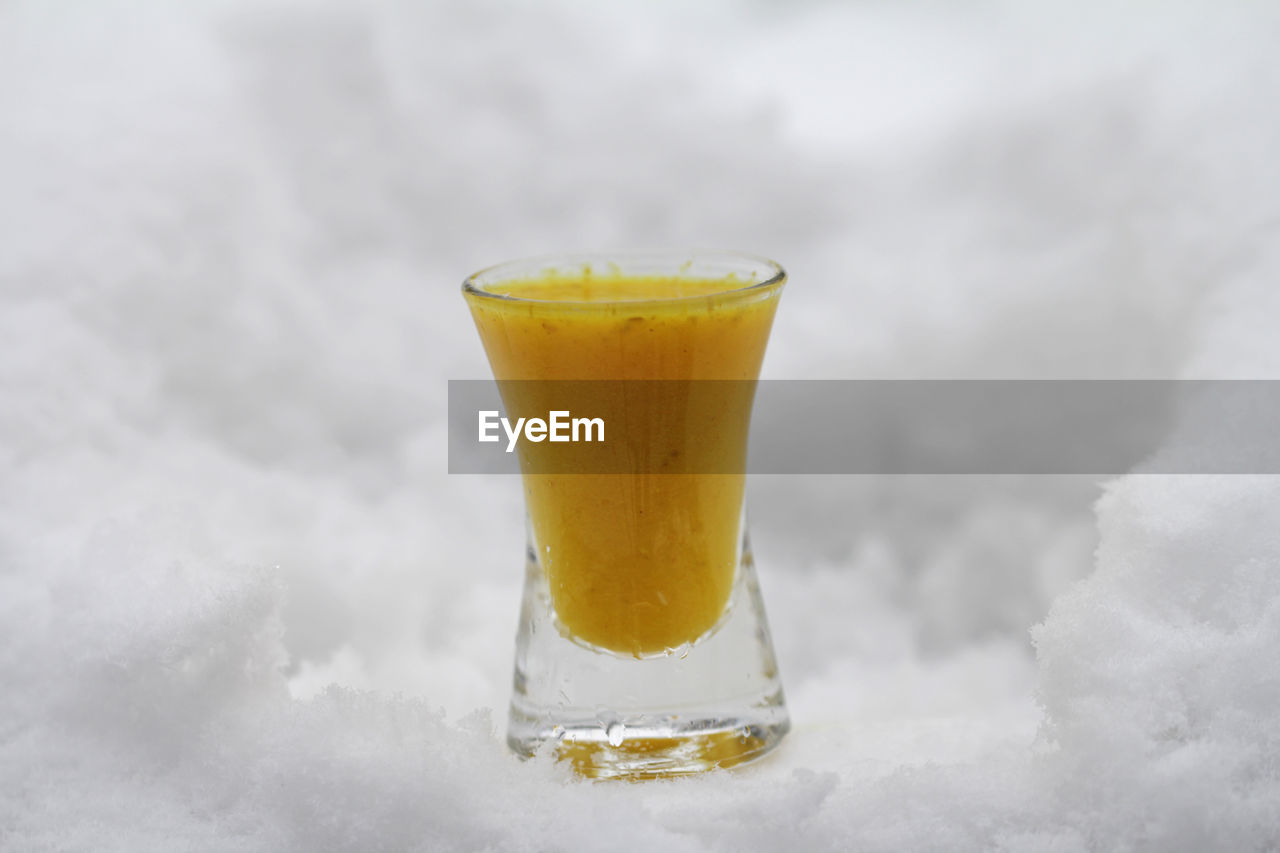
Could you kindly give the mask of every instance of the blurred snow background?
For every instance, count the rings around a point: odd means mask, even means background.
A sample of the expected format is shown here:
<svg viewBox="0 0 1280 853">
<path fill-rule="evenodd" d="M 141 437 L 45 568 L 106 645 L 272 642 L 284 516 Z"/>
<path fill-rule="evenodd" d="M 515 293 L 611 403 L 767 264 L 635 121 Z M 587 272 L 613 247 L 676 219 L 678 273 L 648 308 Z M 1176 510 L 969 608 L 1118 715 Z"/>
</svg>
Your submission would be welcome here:
<svg viewBox="0 0 1280 853">
<path fill-rule="evenodd" d="M 457 285 L 473 269 L 522 254 L 643 244 L 741 247 L 780 259 L 792 274 L 766 364 L 769 377 L 1275 377 L 1280 375 L 1280 112 L 1279 13 L 1261 4 L 715 2 L 702 4 L 318 2 L 9 2 L 0 6 L 0 850 L 941 849 L 1265 849 L 1280 842 L 1280 484 L 1265 477 L 762 478 L 752 483 L 753 533 L 796 729 L 775 756 L 742 772 L 640 786 L 580 783 L 552 764 L 515 762 L 501 742 L 521 573 L 521 500 L 514 480 L 445 475 L 445 380 L 488 375 Z"/>
</svg>

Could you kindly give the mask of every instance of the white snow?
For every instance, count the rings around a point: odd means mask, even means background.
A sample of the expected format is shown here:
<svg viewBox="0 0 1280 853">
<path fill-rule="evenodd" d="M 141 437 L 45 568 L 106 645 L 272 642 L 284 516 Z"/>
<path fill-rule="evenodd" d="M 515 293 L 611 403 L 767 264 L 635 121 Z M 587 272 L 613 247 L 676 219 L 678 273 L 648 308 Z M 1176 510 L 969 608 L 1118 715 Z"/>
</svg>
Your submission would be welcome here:
<svg viewBox="0 0 1280 853">
<path fill-rule="evenodd" d="M 545 761 L 518 763 L 501 742 L 522 568 L 522 505 L 515 480 L 445 474 L 445 380 L 486 376 L 487 366 L 457 288 L 467 272 L 511 257 L 572 249 L 662 245 L 725 246 L 777 257 L 792 274 L 766 362 L 771 378 L 1264 378 L 1280 376 L 1280 157 L 1280 13 L 1260 4 L 876 3 L 545 4 L 390 0 L 18 3 L 0 13 L 0 850 L 1181 850 L 1277 848 L 1280 839 L 1280 486 L 1274 478 L 1132 475 L 1107 483 L 1088 477 L 762 477 L 752 482 L 752 533 L 795 726 L 779 752 L 754 767 L 675 782 L 592 785 Z"/>
</svg>

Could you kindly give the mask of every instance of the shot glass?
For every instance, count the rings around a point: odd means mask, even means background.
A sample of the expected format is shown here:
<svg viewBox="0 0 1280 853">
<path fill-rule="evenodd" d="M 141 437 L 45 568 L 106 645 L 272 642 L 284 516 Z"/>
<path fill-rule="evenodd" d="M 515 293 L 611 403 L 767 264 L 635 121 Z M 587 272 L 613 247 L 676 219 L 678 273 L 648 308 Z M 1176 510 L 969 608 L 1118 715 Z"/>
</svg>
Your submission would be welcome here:
<svg viewBox="0 0 1280 853">
<path fill-rule="evenodd" d="M 684 774 L 744 763 L 770 752 L 790 726 L 745 524 L 745 464 L 752 398 L 786 273 L 773 261 L 734 252 L 666 250 L 564 255 L 507 262 L 475 273 L 462 287 L 482 341 L 510 423 L 542 421 L 539 431 L 526 430 L 517 445 L 527 514 L 526 574 L 516 648 L 507 742 L 521 756 L 549 750 L 588 777 L 648 778 Z"/>
</svg>

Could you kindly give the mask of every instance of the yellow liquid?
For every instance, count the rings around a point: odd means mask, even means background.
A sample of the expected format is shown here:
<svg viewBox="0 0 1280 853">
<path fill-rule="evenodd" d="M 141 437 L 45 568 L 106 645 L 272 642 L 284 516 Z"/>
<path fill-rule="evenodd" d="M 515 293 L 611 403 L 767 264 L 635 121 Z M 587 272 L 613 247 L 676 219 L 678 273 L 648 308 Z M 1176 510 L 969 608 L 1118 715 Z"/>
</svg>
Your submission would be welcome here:
<svg viewBox="0 0 1280 853">
<path fill-rule="evenodd" d="M 516 298 L 509 300 L 466 294 L 509 416 L 547 417 L 550 408 L 566 409 L 559 384 L 502 384 L 503 380 L 748 380 L 724 383 L 594 383 L 573 393 L 572 415 L 604 418 L 606 443 L 597 450 L 611 455 L 614 470 L 633 470 L 639 473 L 588 473 L 589 444 L 518 443 L 534 543 L 548 580 L 553 608 L 562 630 L 579 641 L 621 653 L 649 656 L 693 642 L 712 629 L 727 609 L 739 559 L 746 445 L 751 400 L 782 284 L 753 288 L 744 280 L 601 275 L 586 271 L 578 275 L 557 274 L 487 287 L 487 292 Z"/>
</svg>

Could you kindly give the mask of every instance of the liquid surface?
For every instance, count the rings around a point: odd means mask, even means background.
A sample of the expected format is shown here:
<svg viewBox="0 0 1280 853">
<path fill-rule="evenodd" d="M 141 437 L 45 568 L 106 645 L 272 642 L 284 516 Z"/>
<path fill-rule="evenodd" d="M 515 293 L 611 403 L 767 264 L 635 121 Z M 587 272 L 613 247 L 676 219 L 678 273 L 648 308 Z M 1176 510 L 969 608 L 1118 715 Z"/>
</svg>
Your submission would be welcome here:
<svg viewBox="0 0 1280 853">
<path fill-rule="evenodd" d="M 573 277 L 558 274 L 488 288 L 513 300 L 466 294 L 509 416 L 546 417 L 550 408 L 565 408 L 554 383 L 501 383 L 505 380 L 751 380 L 747 382 L 697 384 L 717 390 L 693 395 L 677 392 L 682 383 L 596 383 L 573 394 L 573 415 L 605 418 L 608 449 L 636 473 L 584 473 L 575 467 L 574 449 L 585 445 L 522 442 L 518 445 L 534 543 L 548 580 L 554 613 L 563 630 L 581 642 L 626 654 L 649 655 L 691 644 L 714 627 L 727 607 L 739 557 L 746 443 L 753 386 L 760 367 L 782 284 L 746 290 L 742 280 L 612 275 Z M 731 471 L 736 473 L 670 473 L 666 470 Z"/>
<path fill-rule="evenodd" d="M 617 274 L 599 274 L 587 270 L 579 274 L 550 273 L 537 278 L 513 280 L 490 286 L 487 292 L 519 299 L 573 303 L 615 303 L 664 301 L 719 294 L 738 289 L 750 283 L 736 278 L 691 278 L 664 276 L 628 276 Z"/>
</svg>

